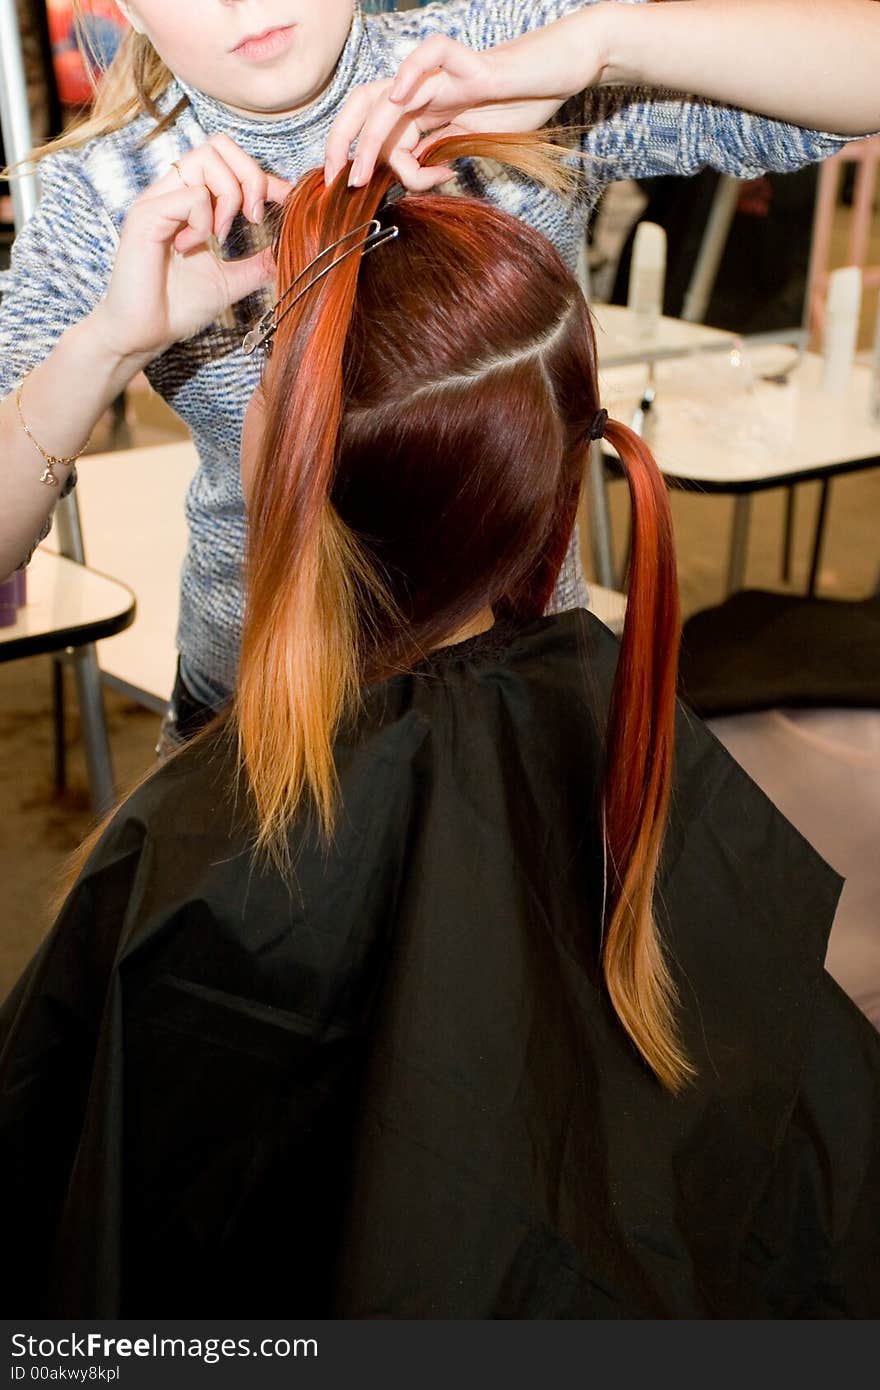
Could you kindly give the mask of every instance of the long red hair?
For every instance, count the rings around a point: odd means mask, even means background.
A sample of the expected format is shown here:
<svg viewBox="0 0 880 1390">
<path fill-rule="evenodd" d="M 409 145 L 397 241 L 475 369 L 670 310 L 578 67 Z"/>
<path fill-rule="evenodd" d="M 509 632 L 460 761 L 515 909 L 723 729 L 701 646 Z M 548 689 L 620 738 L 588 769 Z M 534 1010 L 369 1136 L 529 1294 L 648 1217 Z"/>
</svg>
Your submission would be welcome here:
<svg viewBox="0 0 880 1390">
<path fill-rule="evenodd" d="M 529 621 L 544 612 L 571 536 L 598 398 L 594 333 L 587 305 L 571 272 L 543 235 L 484 202 L 435 193 L 409 194 L 387 203 L 394 176 L 381 168 L 366 187 L 349 190 L 345 170 L 328 190 L 318 170 L 301 181 L 286 205 L 277 244 L 279 286 L 289 286 L 321 251 L 376 216 L 399 227 L 399 238 L 368 256 L 348 255 L 279 324 L 265 380 L 266 424 L 251 490 L 247 607 L 234 718 L 243 769 L 255 804 L 259 845 L 284 863 L 290 820 L 305 807 L 315 812 L 325 832 L 332 830 L 336 791 L 332 739 L 365 685 L 410 665 L 486 607 Z M 692 1071 L 675 1034 L 675 995 L 654 918 L 653 890 L 670 792 L 679 614 L 670 514 L 665 485 L 644 443 L 624 425 L 610 420 L 607 431 L 630 484 L 633 526 L 628 608 L 609 715 L 603 801 L 610 887 L 602 963 L 610 999 L 632 1040 L 664 1085 L 676 1090 Z M 467 136 L 440 141 L 425 162 L 484 156 L 563 189 L 566 177 L 557 153 L 532 136 Z"/>
</svg>

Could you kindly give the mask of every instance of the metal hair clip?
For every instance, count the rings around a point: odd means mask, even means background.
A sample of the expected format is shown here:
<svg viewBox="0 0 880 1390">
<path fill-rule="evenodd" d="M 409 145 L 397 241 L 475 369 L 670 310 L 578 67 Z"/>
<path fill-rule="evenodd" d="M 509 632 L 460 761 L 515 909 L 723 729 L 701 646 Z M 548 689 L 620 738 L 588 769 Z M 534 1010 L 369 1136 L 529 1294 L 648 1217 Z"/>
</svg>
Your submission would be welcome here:
<svg viewBox="0 0 880 1390">
<path fill-rule="evenodd" d="M 293 309 L 302 297 L 306 294 L 325 276 L 344 260 L 360 249 L 366 254 L 399 235 L 399 228 L 395 225 L 383 227 L 378 219 L 373 219 L 350 231 L 319 253 L 278 298 L 276 302 L 244 337 L 242 344 L 244 354 L 249 356 L 272 337 L 283 320 Z M 317 264 L 342 245 L 366 230 L 367 235 L 324 267 L 305 284 L 298 288 Z M 293 294 L 293 299 L 288 303 L 284 303 Z"/>
</svg>

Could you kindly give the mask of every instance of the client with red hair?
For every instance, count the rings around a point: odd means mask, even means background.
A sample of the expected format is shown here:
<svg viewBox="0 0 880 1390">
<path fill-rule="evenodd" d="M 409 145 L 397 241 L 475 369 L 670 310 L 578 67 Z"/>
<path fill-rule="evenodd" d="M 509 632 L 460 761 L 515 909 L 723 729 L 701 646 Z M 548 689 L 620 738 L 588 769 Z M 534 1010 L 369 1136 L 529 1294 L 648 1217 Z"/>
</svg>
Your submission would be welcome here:
<svg viewBox="0 0 880 1390">
<path fill-rule="evenodd" d="M 17 1251 L 15 1311 L 35 1316 L 728 1317 L 866 1316 L 880 1312 L 880 1039 L 821 968 L 840 882 L 674 696 L 679 622 L 670 514 L 663 481 L 643 442 L 600 409 L 590 312 L 570 271 L 540 233 L 476 199 L 401 191 L 381 167 L 362 188 L 310 174 L 289 198 L 277 242 L 278 300 L 244 345 L 267 355 L 263 383 L 249 409 L 241 455 L 250 526 L 244 640 L 234 705 L 131 795 L 94 844 L 44 946 L 6 1005 L 0 1024 L 0 1184 L 7 1249 Z M 621 645 L 587 612 L 542 616 L 570 538 L 590 440 L 606 433 L 631 487 L 633 534 L 627 617 Z M 464 135 L 439 142 L 425 163 L 484 156 L 563 189 L 565 166 L 537 137 Z"/>
</svg>

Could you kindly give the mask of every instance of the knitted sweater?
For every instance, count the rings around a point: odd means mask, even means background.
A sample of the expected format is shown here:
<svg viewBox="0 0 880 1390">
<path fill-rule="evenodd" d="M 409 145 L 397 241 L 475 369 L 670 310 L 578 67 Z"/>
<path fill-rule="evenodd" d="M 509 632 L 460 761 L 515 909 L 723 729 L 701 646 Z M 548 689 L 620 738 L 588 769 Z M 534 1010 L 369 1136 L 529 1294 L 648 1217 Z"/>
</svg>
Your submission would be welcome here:
<svg viewBox="0 0 880 1390">
<path fill-rule="evenodd" d="M 329 88 L 311 107 L 278 121 L 251 120 L 176 81 L 158 103 L 166 113 L 186 94 L 190 103 L 168 131 L 145 146 L 153 121 L 145 116 L 78 149 L 48 156 L 40 167 L 42 197 L 38 210 L 15 241 L 11 269 L 0 281 L 0 398 L 6 395 L 48 354 L 63 331 L 89 313 L 106 292 L 122 222 L 132 202 L 181 155 L 217 132 L 224 132 L 266 168 L 291 181 L 322 162 L 327 134 L 344 98 L 356 85 L 393 74 L 408 51 L 434 32 L 445 32 L 476 49 L 484 49 L 579 9 L 585 0 L 449 0 L 420 9 L 365 17 L 358 12 Z M 259 360 L 241 354 L 241 336 L 265 305 L 254 296 L 237 307 L 235 328 L 218 324 L 170 349 L 149 366 L 146 376 L 190 428 L 201 461 L 187 496 L 189 542 L 183 571 L 178 636 L 183 676 L 192 693 L 207 703 L 221 703 L 234 684 L 243 608 L 242 570 L 246 525 L 238 463 L 242 419 L 259 374 Z M 574 268 L 590 212 L 605 186 L 614 179 L 695 172 L 707 166 L 742 178 L 795 169 L 833 154 L 843 140 L 680 94 L 618 87 L 590 89 L 561 109 L 559 122 L 585 126 L 582 144 L 587 159 L 581 196 L 568 202 L 518 176 L 475 162 L 464 162 L 457 175 L 461 191 L 486 198 L 544 233 Z M 576 543 L 568 555 L 553 604 L 557 611 L 585 600 Z M 239 218 L 230 236 L 226 254 L 246 253 L 252 232 Z"/>
</svg>

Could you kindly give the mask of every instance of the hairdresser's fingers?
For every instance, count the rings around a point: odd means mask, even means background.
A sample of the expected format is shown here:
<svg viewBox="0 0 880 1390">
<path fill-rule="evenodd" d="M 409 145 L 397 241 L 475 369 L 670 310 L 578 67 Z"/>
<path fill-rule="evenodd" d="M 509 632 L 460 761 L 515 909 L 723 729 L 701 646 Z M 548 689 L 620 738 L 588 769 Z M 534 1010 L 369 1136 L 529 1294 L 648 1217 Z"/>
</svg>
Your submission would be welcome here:
<svg viewBox="0 0 880 1390">
<path fill-rule="evenodd" d="M 163 194 L 140 198 L 131 208 L 124 224 L 104 305 L 122 351 L 128 354 L 147 354 L 149 359 L 203 329 L 231 304 L 271 281 L 275 272 L 270 249 L 239 261 L 225 261 L 212 251 L 214 204 L 207 186 L 188 187 L 182 184 Z"/>
<path fill-rule="evenodd" d="M 435 164 L 427 167 L 422 163 L 423 157 L 439 140 L 458 135 L 468 135 L 470 129 L 453 121 L 425 135 L 411 151 L 401 147 L 392 152 L 388 162 L 401 183 L 414 191 L 426 191 L 456 178 L 456 170 L 449 164 Z"/>
<path fill-rule="evenodd" d="M 382 80 L 360 85 L 346 99 L 332 125 L 327 140 L 325 155 L 325 183 L 329 186 L 347 164 L 352 146 L 377 99 L 386 93 L 391 85 L 391 80 Z"/>
<path fill-rule="evenodd" d="M 242 189 L 238 179 L 219 152 L 207 143 L 193 151 L 176 165 L 158 184 L 153 186 L 153 191 L 168 192 L 181 185 L 192 187 L 204 186 L 212 197 L 214 208 L 213 233 L 220 242 L 226 239 L 235 216 L 242 210 L 243 200 Z"/>
<path fill-rule="evenodd" d="M 389 159 L 392 152 L 400 148 L 411 150 L 420 140 L 422 132 L 413 118 L 407 114 L 402 115 L 399 109 L 382 97 L 375 103 L 366 120 L 358 137 L 357 148 L 349 177 L 349 185 L 353 187 L 363 187 L 372 177 L 377 161 L 384 152 Z"/>
<path fill-rule="evenodd" d="M 292 187 L 290 183 L 264 170 L 226 135 L 218 134 L 186 153 L 147 191 L 153 195 L 164 193 L 181 184 L 192 186 L 204 183 L 218 202 L 215 235 L 221 240 L 225 239 L 234 216 L 241 212 L 254 224 L 262 221 L 267 202 L 284 202 Z"/>
<path fill-rule="evenodd" d="M 219 152 L 238 179 L 243 193 L 243 211 L 251 222 L 261 222 L 264 215 L 266 202 L 283 203 L 294 185 L 264 170 L 229 137 L 223 134 L 216 134 L 208 141 Z"/>
<path fill-rule="evenodd" d="M 424 151 L 440 138 L 455 134 L 465 134 L 533 131 L 546 126 L 558 108 L 558 102 L 554 99 L 546 101 L 528 99 L 475 107 L 460 111 L 453 122 L 431 131 L 426 140 L 421 141 L 414 151 L 417 157 L 421 157 Z"/>
<path fill-rule="evenodd" d="M 448 118 L 446 110 L 440 111 L 440 96 L 445 92 L 448 98 L 449 79 L 447 74 L 441 69 L 436 69 L 425 76 L 418 84 L 415 94 L 408 100 L 402 103 L 388 102 L 402 115 L 408 113 L 414 115 L 419 114 L 425 130 L 445 123 Z"/>
<path fill-rule="evenodd" d="M 461 102 L 462 107 L 492 99 L 491 82 L 492 68 L 483 55 L 444 35 L 434 35 L 421 44 L 402 62 L 389 91 L 389 101 L 406 109 L 412 104 L 425 105 L 426 84 L 431 75 L 441 72 L 446 82 L 434 84 L 433 91 L 435 99 L 446 86 L 449 96 Z"/>
<path fill-rule="evenodd" d="M 455 177 L 455 172 L 451 167 L 444 165 L 423 167 L 414 153 L 402 147 L 398 147 L 389 154 L 388 163 L 400 184 L 411 191 L 426 192 Z"/>
<path fill-rule="evenodd" d="M 214 209 L 210 193 L 204 185 L 190 187 L 182 185 L 178 188 L 157 196 L 140 198 L 132 207 L 126 219 L 120 241 L 120 254 L 136 245 L 140 255 L 156 262 L 163 261 L 170 245 L 179 252 L 185 252 L 206 243 L 213 233 Z"/>
<path fill-rule="evenodd" d="M 229 293 L 229 303 L 234 304 L 274 281 L 276 273 L 276 266 L 271 247 L 265 249 L 253 255 L 239 260 L 222 262 L 223 271 Z"/>
<path fill-rule="evenodd" d="M 266 195 L 267 201 L 280 206 L 286 201 L 294 187 L 294 183 L 268 172 L 266 176 Z"/>
</svg>

